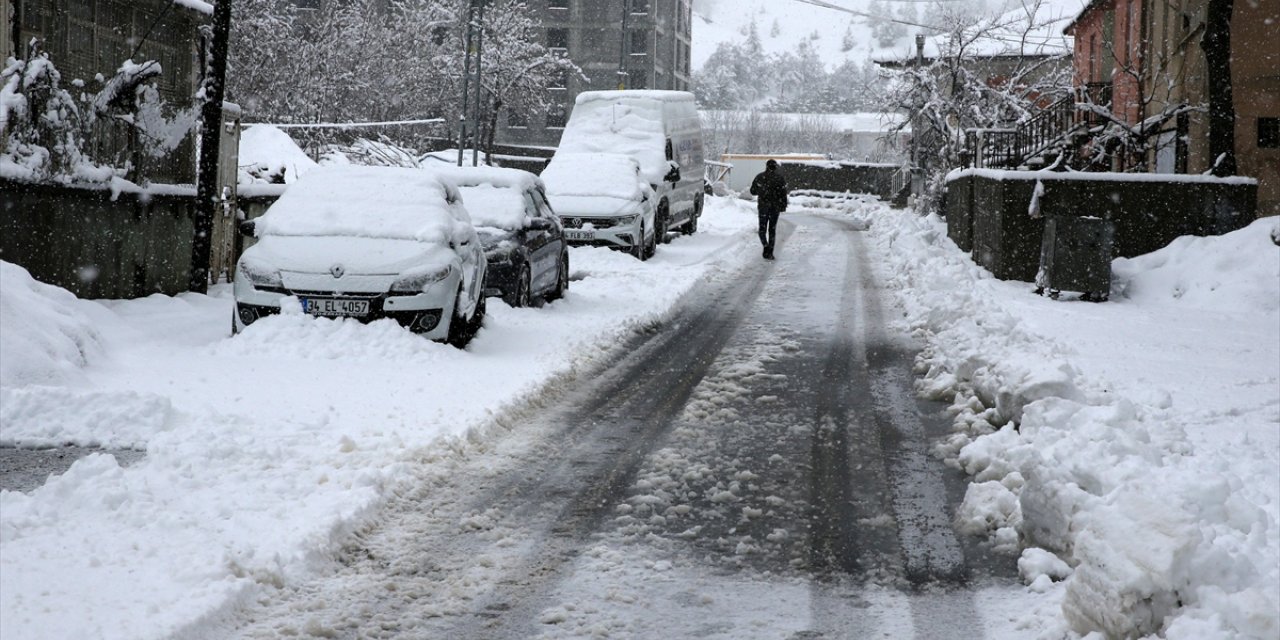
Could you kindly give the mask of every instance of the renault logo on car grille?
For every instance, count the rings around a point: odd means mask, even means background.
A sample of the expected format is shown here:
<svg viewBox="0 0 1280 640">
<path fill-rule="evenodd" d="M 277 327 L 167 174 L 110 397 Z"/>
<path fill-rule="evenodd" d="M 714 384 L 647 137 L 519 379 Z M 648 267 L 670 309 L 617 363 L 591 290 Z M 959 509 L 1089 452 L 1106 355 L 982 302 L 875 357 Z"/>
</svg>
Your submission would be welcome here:
<svg viewBox="0 0 1280 640">
<path fill-rule="evenodd" d="M 334 278 L 341 278 L 345 272 L 345 268 L 340 264 L 335 264 L 330 268 L 330 272 Z"/>
</svg>

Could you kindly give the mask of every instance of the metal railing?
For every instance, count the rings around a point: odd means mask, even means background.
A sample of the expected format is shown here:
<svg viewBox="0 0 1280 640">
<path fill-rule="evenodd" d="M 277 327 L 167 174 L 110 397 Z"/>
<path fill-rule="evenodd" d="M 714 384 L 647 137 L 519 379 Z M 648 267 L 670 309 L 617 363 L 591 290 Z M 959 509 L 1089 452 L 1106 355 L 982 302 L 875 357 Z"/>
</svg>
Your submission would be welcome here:
<svg viewBox="0 0 1280 640">
<path fill-rule="evenodd" d="M 1081 105 L 1093 105 L 1110 109 L 1113 92 L 1112 83 L 1089 83 L 1052 103 L 1030 118 L 1009 129 L 971 129 L 966 131 L 961 163 L 966 167 L 993 168 L 1015 168 L 1046 152 L 1065 145 L 1075 133 L 1105 121 L 1104 115 Z"/>
</svg>

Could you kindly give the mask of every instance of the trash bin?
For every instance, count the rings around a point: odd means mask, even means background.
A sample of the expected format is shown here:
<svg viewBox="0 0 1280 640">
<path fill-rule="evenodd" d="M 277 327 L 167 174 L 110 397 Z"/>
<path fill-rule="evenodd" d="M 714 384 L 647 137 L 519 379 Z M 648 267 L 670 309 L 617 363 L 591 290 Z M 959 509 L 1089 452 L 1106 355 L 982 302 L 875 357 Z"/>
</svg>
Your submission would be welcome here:
<svg viewBox="0 0 1280 640">
<path fill-rule="evenodd" d="M 1055 216 L 1046 219 L 1043 233 L 1039 269 L 1036 277 L 1037 293 L 1046 294 L 1056 299 L 1061 291 L 1077 291 L 1083 294 L 1081 299 L 1099 302 L 1107 300 L 1109 296 L 1114 235 L 1114 225 L 1111 221 L 1096 217 L 1079 217 Z"/>
</svg>

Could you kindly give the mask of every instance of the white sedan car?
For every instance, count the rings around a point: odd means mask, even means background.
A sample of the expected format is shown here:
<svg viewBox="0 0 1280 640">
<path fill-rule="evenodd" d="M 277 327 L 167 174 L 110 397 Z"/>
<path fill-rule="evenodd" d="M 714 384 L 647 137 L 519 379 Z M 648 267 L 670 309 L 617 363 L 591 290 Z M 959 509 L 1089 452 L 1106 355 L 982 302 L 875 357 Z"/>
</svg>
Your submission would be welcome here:
<svg viewBox="0 0 1280 640">
<path fill-rule="evenodd" d="M 430 171 L 398 168 L 344 166 L 315 169 L 289 187 L 262 217 L 242 224 L 242 231 L 258 240 L 245 250 L 237 264 L 234 291 L 233 331 L 239 331 L 264 316 L 280 313 L 283 304 L 297 304 L 305 314 L 368 321 L 387 318 L 429 338 L 464 347 L 481 324 L 485 311 L 483 290 L 487 264 L 483 249 L 456 188 Z"/>
</svg>

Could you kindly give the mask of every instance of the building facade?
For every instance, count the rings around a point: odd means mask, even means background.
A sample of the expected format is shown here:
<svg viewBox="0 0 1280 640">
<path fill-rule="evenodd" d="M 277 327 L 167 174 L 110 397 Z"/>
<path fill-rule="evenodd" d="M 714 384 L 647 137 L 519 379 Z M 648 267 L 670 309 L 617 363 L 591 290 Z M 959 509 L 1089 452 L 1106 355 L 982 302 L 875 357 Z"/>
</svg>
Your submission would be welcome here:
<svg viewBox="0 0 1280 640">
<path fill-rule="evenodd" d="M 501 115 L 497 135 L 498 143 L 539 146 L 556 146 L 577 95 L 583 91 L 617 89 L 649 89 L 690 90 L 691 0 L 530 0 L 529 7 L 543 26 L 544 42 L 548 48 L 561 51 L 582 70 L 586 79 L 567 75 L 550 87 L 552 106 L 546 113 L 527 114 L 508 112 Z"/>
<path fill-rule="evenodd" d="M 1093 0 L 1066 30 L 1076 38 L 1073 63 L 1076 86 L 1088 89 L 1098 104 L 1109 103 L 1113 118 L 1134 126 L 1141 121 L 1161 122 L 1145 158 L 1115 157 L 1112 169 L 1123 170 L 1139 160 L 1156 173 L 1203 173 L 1210 169 L 1214 160 L 1209 150 L 1209 124 L 1206 110 L 1209 100 L 1209 80 L 1203 43 L 1208 0 Z M 1275 30 L 1280 21 L 1280 1 L 1266 2 L 1235 2 L 1230 26 L 1233 103 L 1235 114 L 1235 150 L 1238 174 L 1258 179 L 1258 214 L 1280 215 L 1280 44 Z M 1157 117 L 1183 107 L 1185 114 L 1169 119 Z"/>
</svg>

